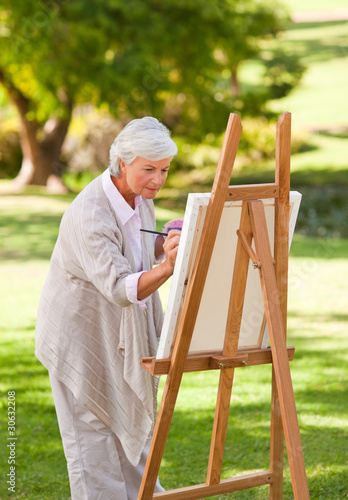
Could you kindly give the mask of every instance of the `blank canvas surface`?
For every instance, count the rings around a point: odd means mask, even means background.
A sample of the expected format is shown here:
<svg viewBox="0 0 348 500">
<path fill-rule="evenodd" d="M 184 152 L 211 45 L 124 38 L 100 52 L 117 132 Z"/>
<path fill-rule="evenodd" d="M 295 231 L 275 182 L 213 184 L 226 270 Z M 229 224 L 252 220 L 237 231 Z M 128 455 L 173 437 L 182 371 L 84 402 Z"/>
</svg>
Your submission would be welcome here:
<svg viewBox="0 0 348 500">
<path fill-rule="evenodd" d="M 190 347 L 190 352 L 222 350 L 225 332 L 237 241 L 236 232 L 240 224 L 242 202 L 226 202 L 223 211 L 209 269 Z M 187 203 L 178 254 L 172 281 L 157 355 L 157 359 L 162 359 L 170 356 L 172 343 L 185 299 L 187 284 L 190 277 L 210 196 L 210 194 L 189 194 Z M 265 327 L 263 300 L 258 271 L 250 261 L 239 343 L 239 348 L 249 348 L 266 347 L 269 340 L 267 326 Z M 293 235 L 301 199 L 301 194 L 297 192 L 290 192 L 290 216 L 289 239 L 290 244 Z M 272 251 L 274 244 L 274 199 L 265 199 L 264 203 L 267 224 Z"/>
</svg>

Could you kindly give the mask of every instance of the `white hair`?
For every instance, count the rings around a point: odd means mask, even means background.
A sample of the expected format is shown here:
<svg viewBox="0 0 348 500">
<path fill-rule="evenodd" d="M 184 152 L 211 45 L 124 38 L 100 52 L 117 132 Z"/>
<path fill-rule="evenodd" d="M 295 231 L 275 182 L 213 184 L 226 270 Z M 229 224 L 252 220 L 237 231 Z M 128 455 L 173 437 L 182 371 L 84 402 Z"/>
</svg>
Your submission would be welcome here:
<svg viewBox="0 0 348 500">
<path fill-rule="evenodd" d="M 142 158 L 152 161 L 158 161 L 167 158 L 172 159 L 174 155 L 179 151 L 175 143 L 170 137 L 170 131 L 161 123 L 156 118 L 150 117 L 145 117 L 140 119 L 135 119 L 128 123 L 115 139 L 110 149 L 110 159 L 109 170 L 111 175 L 115 177 L 120 177 L 121 173 L 119 159 L 129 166 L 137 157 Z"/>
</svg>

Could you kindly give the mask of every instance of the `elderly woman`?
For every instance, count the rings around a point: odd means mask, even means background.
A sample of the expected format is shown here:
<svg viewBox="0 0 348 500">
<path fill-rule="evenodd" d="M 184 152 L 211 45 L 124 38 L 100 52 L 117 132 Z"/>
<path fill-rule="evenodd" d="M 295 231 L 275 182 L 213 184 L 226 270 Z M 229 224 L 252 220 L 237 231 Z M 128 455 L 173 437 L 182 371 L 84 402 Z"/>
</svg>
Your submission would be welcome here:
<svg viewBox="0 0 348 500">
<path fill-rule="evenodd" d="M 156 396 L 158 381 L 140 367 L 140 358 L 155 355 L 163 318 L 163 313 L 157 289 L 172 275 L 180 236 L 179 231 L 171 231 L 166 238 L 139 231 L 142 229 L 155 229 L 153 199 L 166 180 L 171 160 L 178 151 L 166 128 L 154 118 L 146 117 L 130 122 L 117 137 L 111 147 L 109 168 L 78 195 L 63 216 L 57 242 L 52 256 L 49 273 L 41 295 L 36 326 L 36 355 L 49 372 L 53 395 L 68 468 L 72 500 L 131 500 L 136 499 L 146 460 L 156 412 Z M 156 491 L 164 491 L 158 481 Z"/>
</svg>

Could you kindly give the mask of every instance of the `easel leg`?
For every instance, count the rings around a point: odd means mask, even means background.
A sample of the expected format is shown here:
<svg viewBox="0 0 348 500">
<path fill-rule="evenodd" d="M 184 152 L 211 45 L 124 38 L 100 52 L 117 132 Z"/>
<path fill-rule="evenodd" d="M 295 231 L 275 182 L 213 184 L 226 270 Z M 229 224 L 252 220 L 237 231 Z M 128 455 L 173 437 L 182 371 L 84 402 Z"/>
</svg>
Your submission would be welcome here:
<svg viewBox="0 0 348 500">
<path fill-rule="evenodd" d="M 161 463 L 170 427 L 182 375 L 182 369 L 181 374 L 177 374 L 177 377 L 168 375 L 158 414 L 153 436 L 146 465 L 141 485 L 138 496 L 138 500 L 148 500 L 153 498 L 153 494 Z"/>
<path fill-rule="evenodd" d="M 274 248 L 275 270 L 284 330 L 284 336 L 286 340 L 287 318 L 287 297 L 288 275 L 289 228 L 289 202 L 290 180 L 291 133 L 291 116 L 288 112 L 282 115 L 277 125 L 276 148 L 276 165 L 275 180 L 279 187 L 279 197 L 275 201 L 275 244 Z M 274 370 L 272 368 L 272 399 L 271 422 L 271 449 L 270 464 L 273 475 L 273 482 L 270 486 L 270 499 L 275 500 L 282 499 L 283 483 L 284 434 L 282 422 L 280 405 Z"/>
<path fill-rule="evenodd" d="M 284 448 L 284 436 L 281 412 L 275 374 L 272 366 L 272 391 L 271 414 L 271 430 L 270 453 L 270 469 L 273 475 L 273 481 L 270 485 L 270 500 L 282 500 L 283 496 L 283 470 Z"/>
<path fill-rule="evenodd" d="M 220 378 L 211 444 L 207 476 L 207 484 L 211 485 L 220 483 L 223 456 L 225 444 L 234 372 L 234 368 L 225 369 L 221 369 Z M 226 326 L 225 338 L 223 352 L 224 356 L 234 356 L 237 352 L 246 286 L 249 264 L 249 258 L 247 254 L 244 250 L 240 239 L 238 239 L 231 289 L 230 300 Z M 247 202 L 243 202 L 240 223 L 240 230 L 245 236 L 250 245 L 252 237 L 250 220 Z"/>
<path fill-rule="evenodd" d="M 227 369 L 222 369 L 220 375 L 217 400 L 215 414 L 214 423 L 209 460 L 207 475 L 207 484 L 212 485 L 219 484 L 220 480 L 226 436 L 232 388 L 234 373 L 234 368 Z"/>
<path fill-rule="evenodd" d="M 256 252 L 261 262 L 260 277 L 271 344 L 272 354 L 272 360 L 278 393 L 288 455 L 294 495 L 295 500 L 309 500 L 309 494 L 300 435 L 295 402 L 288 359 L 286 353 L 286 347 L 283 323 L 272 256 L 268 237 L 266 220 L 262 201 L 250 201 L 249 203 L 253 233 L 255 244 Z"/>
</svg>

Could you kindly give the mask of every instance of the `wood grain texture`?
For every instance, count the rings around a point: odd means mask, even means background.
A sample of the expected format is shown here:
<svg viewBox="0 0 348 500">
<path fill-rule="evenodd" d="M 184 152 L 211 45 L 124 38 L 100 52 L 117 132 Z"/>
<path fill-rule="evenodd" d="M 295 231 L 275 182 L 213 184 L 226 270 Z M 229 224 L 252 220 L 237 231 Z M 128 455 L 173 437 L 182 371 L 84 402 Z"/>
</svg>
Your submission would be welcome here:
<svg viewBox="0 0 348 500">
<path fill-rule="evenodd" d="M 256 252 L 261 262 L 260 276 L 272 352 L 272 357 L 282 419 L 284 429 L 294 496 L 295 500 L 309 500 L 309 494 L 298 422 L 289 364 L 287 359 L 285 337 L 276 278 L 271 250 L 267 232 L 267 227 L 263 202 L 259 201 L 248 201 L 249 205 Z"/>
<path fill-rule="evenodd" d="M 264 199 L 277 198 L 279 194 L 279 186 L 275 183 L 267 183 L 263 184 L 257 184 L 241 185 L 235 186 L 233 185 L 229 186 L 225 201 L 239 201 L 254 199 Z"/>
<path fill-rule="evenodd" d="M 234 372 L 234 368 L 230 368 L 221 370 L 218 391 L 215 413 L 209 458 L 207 476 L 207 484 L 218 484 L 220 481 L 228 420 Z M 223 351 L 223 355 L 228 356 L 233 356 L 237 353 L 243 308 L 249 264 L 249 258 L 244 249 L 239 238 L 237 245 L 230 298 Z M 240 224 L 239 230 L 245 234 L 246 240 L 250 245 L 252 236 L 247 203 L 243 202 Z"/>
<path fill-rule="evenodd" d="M 272 483 L 272 475 L 270 471 L 264 471 L 229 479 L 223 480 L 217 485 L 200 484 L 174 490 L 170 490 L 162 493 L 156 493 L 153 495 L 153 499 L 174 500 L 195 500 L 223 494 L 235 491 L 239 491 L 243 489 L 247 489 Z"/>
<path fill-rule="evenodd" d="M 277 123 L 276 136 L 276 161 L 275 182 L 279 190 L 279 197 L 275 200 L 274 247 L 275 271 L 283 323 L 284 334 L 286 339 L 287 325 L 288 261 L 289 241 L 289 202 L 290 180 L 291 132 L 291 117 L 290 113 L 283 113 Z M 270 467 L 274 475 L 274 480 L 270 488 L 270 500 L 276 500 L 282 497 L 283 485 L 284 436 L 277 386 L 273 370 L 272 382 L 271 415 Z"/>
<path fill-rule="evenodd" d="M 242 350 L 234 357 L 227 357 L 223 356 L 221 351 L 214 354 L 208 353 L 197 355 L 197 354 L 188 356 L 184 365 L 184 373 L 199 371 L 206 371 L 218 368 L 215 364 L 218 361 L 223 363 L 225 359 L 227 364 L 231 361 L 234 362 L 234 367 L 243 367 L 260 365 L 272 363 L 272 354 L 271 349 L 253 349 L 251 350 Z M 167 375 L 169 371 L 171 363 L 171 358 L 159 359 L 159 360 L 154 357 L 150 357 L 141 359 L 141 365 L 152 375 L 158 376 L 161 375 Z M 295 348 L 292 345 L 287 348 L 289 362 L 294 359 Z"/>
</svg>

